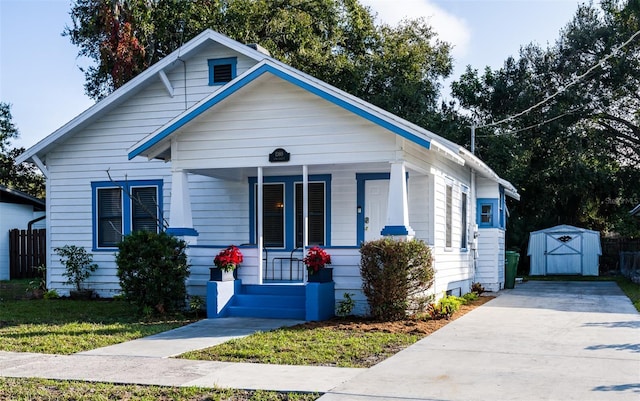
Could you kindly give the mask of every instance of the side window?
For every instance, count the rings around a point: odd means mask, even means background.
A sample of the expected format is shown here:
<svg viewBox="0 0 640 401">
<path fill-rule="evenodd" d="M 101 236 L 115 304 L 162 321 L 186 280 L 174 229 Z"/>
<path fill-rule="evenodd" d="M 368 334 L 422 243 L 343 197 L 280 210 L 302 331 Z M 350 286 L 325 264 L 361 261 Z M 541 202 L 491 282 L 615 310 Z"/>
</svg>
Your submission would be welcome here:
<svg viewBox="0 0 640 401">
<path fill-rule="evenodd" d="M 96 182 L 92 183 L 93 201 L 93 246 L 95 250 L 115 248 L 123 236 L 137 230 L 141 230 L 157 232 L 161 228 L 162 212 L 162 181 L 157 179 L 152 181 Z"/>
<path fill-rule="evenodd" d="M 489 226 L 493 225 L 492 216 L 493 213 L 491 204 L 482 204 L 481 207 L 481 214 L 480 223 L 484 225 L 489 225 Z"/>
<path fill-rule="evenodd" d="M 498 228 L 500 223 L 499 210 L 499 198 L 478 198 L 477 201 L 477 220 L 478 227 L 483 228 Z"/>
<path fill-rule="evenodd" d="M 231 58 L 210 59 L 208 60 L 209 74 L 209 86 L 217 85 L 221 85 L 226 83 L 232 80 L 236 77 L 236 71 L 237 57 L 229 57 Z"/>
<path fill-rule="evenodd" d="M 461 243 L 460 247 L 463 249 L 466 249 L 468 240 L 467 236 L 468 231 L 467 214 L 467 193 L 463 192 L 461 195 Z"/>
<path fill-rule="evenodd" d="M 122 190 L 119 188 L 98 188 L 97 193 L 97 247 L 115 247 L 117 243 L 121 240 L 123 233 L 123 219 L 122 196 Z"/>
<path fill-rule="evenodd" d="M 157 187 L 135 187 L 131 189 L 132 231 L 139 231 L 137 230 L 157 232 L 158 228 L 158 203 Z"/>
<path fill-rule="evenodd" d="M 285 213 L 284 184 L 265 184 L 263 188 L 263 232 L 264 244 L 266 247 L 281 248 L 285 248 Z"/>
</svg>

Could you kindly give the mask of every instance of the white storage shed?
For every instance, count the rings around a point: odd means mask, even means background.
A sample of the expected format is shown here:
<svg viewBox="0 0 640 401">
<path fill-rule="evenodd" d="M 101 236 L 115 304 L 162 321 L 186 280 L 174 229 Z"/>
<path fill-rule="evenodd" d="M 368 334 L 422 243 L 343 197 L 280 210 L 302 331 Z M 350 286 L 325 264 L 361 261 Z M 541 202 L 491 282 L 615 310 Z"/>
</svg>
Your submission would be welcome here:
<svg viewBox="0 0 640 401">
<path fill-rule="evenodd" d="M 561 225 L 530 233 L 528 249 L 528 256 L 530 256 L 530 275 L 572 275 L 597 276 L 599 272 L 599 257 L 602 253 L 599 232 L 567 225 Z"/>
</svg>

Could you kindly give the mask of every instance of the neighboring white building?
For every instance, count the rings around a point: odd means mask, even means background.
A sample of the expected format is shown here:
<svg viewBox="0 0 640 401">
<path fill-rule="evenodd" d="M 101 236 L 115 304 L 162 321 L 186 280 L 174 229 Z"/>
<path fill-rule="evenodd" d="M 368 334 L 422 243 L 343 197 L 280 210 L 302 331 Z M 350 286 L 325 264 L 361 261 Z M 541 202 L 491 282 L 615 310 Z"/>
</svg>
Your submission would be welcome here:
<svg viewBox="0 0 640 401">
<path fill-rule="evenodd" d="M 26 230 L 31 222 L 32 228 L 44 228 L 44 221 L 40 218 L 45 215 L 45 201 L 31 196 L 23 192 L 0 185 L 0 280 L 10 280 L 9 233 L 10 230 L 15 229 Z"/>
<path fill-rule="evenodd" d="M 135 229 L 156 229 L 154 218 L 168 222 L 170 232 L 188 239 L 192 273 L 187 283 L 190 293 L 204 295 L 212 259 L 220 249 L 231 244 L 242 245 L 245 261 L 238 272 L 243 284 L 262 284 L 275 281 L 299 284 L 306 280 L 300 261 L 305 244 L 323 246 L 332 255 L 336 300 L 346 292 L 356 293 L 357 313 L 367 311 L 359 274 L 359 244 L 386 235 L 421 238 L 433 248 L 437 273 L 434 293 L 468 293 L 471 283 L 477 280 L 493 291 L 502 288 L 504 281 L 505 196 L 519 199 L 516 189 L 464 148 L 267 56 L 263 53 L 208 29 L 28 150 L 17 161 L 33 160 L 47 177 L 48 242 L 50 249 L 70 243 L 90 249 L 100 267 L 88 282 L 103 297 L 119 293 L 114 256 L 118 239 Z M 61 264 L 50 250 L 48 265 L 48 287 L 65 293 Z M 140 198 L 143 208 L 129 196 Z M 143 210 L 154 210 L 152 219 Z"/>
<path fill-rule="evenodd" d="M 602 253 L 599 232 L 567 225 L 561 225 L 530 233 L 528 249 L 528 256 L 530 256 L 530 275 L 570 275 L 599 276 L 599 257 Z"/>
</svg>

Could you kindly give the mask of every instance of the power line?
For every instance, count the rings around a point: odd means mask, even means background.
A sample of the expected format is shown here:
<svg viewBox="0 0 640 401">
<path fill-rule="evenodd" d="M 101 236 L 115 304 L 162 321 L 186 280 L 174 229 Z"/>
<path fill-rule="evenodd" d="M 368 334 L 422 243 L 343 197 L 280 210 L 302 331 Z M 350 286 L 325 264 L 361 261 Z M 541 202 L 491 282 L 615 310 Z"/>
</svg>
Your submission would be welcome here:
<svg viewBox="0 0 640 401">
<path fill-rule="evenodd" d="M 499 121 L 475 127 L 478 128 L 486 128 L 501 124 L 512 120 L 530 112 L 531 111 L 543 105 L 565 91 L 570 87 L 576 84 L 596 69 L 602 66 L 605 62 L 616 54 L 620 50 L 634 40 L 640 34 L 640 30 L 633 34 L 630 38 L 620 45 L 615 48 L 607 55 L 590 68 L 584 73 L 576 77 L 565 86 L 560 88 L 553 94 L 547 97 L 541 101 L 526 109 L 525 110 L 510 116 Z"/>
<path fill-rule="evenodd" d="M 536 128 L 544 125 L 559 119 L 572 114 L 579 109 L 574 109 L 557 116 L 551 118 L 539 123 L 533 124 L 527 127 L 522 128 L 512 131 L 505 132 L 500 134 L 501 136 L 506 135 L 511 135 L 534 128 Z M 487 137 L 492 135 L 477 135 L 476 133 L 476 137 Z M 481 127 L 475 127 L 478 128 L 483 128 Z M 487 126 L 482 126 L 485 127 Z"/>
</svg>

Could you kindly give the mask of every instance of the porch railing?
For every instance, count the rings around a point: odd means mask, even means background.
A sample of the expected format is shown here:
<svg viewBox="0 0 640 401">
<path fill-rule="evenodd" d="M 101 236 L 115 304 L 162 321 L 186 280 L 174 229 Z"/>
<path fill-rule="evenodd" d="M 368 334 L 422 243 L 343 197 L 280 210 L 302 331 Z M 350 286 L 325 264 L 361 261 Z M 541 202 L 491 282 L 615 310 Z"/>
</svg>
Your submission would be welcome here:
<svg viewBox="0 0 640 401">
<path fill-rule="evenodd" d="M 286 252 L 274 250 L 270 250 L 265 248 L 263 258 L 263 280 L 268 281 L 279 282 L 283 281 L 292 282 L 302 282 L 304 279 L 304 265 L 302 261 L 304 256 L 302 248 L 297 248 L 290 252 Z"/>
</svg>

